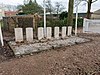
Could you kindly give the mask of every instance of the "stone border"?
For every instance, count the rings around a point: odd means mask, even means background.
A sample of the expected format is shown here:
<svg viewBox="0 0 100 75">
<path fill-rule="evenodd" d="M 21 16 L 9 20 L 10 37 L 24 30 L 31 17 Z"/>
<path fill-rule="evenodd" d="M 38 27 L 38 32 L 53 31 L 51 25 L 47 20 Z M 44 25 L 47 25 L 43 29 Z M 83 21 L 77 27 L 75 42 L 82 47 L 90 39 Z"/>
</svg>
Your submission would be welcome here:
<svg viewBox="0 0 100 75">
<path fill-rule="evenodd" d="M 59 39 L 45 40 L 39 40 L 41 41 L 37 40 L 36 40 L 30 43 L 26 42 L 22 43 L 17 43 L 13 41 L 10 41 L 9 44 L 13 51 L 16 56 L 19 55 L 30 54 L 36 52 L 40 52 L 40 51 L 52 49 L 61 47 L 70 46 L 75 44 L 82 43 L 90 41 L 91 40 L 83 38 L 77 37 L 69 37 L 65 39 Z"/>
</svg>

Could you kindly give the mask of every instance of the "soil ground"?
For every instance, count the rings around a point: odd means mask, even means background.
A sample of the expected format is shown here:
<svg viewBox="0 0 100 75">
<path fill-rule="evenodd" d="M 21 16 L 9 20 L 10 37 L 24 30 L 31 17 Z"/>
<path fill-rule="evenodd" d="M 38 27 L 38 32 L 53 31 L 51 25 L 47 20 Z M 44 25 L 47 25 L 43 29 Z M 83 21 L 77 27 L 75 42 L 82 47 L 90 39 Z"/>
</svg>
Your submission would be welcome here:
<svg viewBox="0 0 100 75">
<path fill-rule="evenodd" d="M 10 49 L 6 43 L 6 46 L 4 47 L 0 47 L 0 75 L 100 75 L 100 34 L 83 34 L 79 29 L 79 34 L 77 34 L 81 37 L 87 38 L 91 39 L 91 41 L 86 43 L 78 44 L 71 46 L 61 48 L 53 50 L 45 51 L 39 53 L 35 53 L 31 56 L 29 55 L 23 56 L 19 58 L 14 57 L 13 53 Z"/>
</svg>

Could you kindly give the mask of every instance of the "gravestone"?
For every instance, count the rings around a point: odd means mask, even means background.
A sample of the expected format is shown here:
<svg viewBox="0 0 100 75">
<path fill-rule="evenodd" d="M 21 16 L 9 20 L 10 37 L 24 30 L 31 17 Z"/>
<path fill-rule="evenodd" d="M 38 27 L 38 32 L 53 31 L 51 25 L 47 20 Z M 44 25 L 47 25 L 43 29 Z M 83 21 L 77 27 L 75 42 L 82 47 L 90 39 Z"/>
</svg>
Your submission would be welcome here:
<svg viewBox="0 0 100 75">
<path fill-rule="evenodd" d="M 51 39 L 52 35 L 52 28 L 51 27 L 47 27 L 47 34 L 46 38 L 49 39 Z"/>
<path fill-rule="evenodd" d="M 68 26 L 68 31 L 67 35 L 70 36 L 72 35 L 72 26 Z"/>
<path fill-rule="evenodd" d="M 62 38 L 65 38 L 66 36 L 66 27 L 64 27 L 66 26 L 62 27 Z"/>
<path fill-rule="evenodd" d="M 31 28 L 26 28 L 26 39 L 28 42 L 32 42 L 33 40 L 33 28 L 29 27 Z"/>
<path fill-rule="evenodd" d="M 57 39 L 59 39 L 59 27 L 55 27 L 54 30 L 54 37 Z"/>
<path fill-rule="evenodd" d="M 44 38 L 43 27 L 39 27 L 38 30 L 38 40 L 40 40 Z"/>
<path fill-rule="evenodd" d="M 18 42 L 22 42 L 23 40 L 23 32 L 22 28 L 17 28 L 13 29 L 15 30 L 15 41 Z"/>
</svg>

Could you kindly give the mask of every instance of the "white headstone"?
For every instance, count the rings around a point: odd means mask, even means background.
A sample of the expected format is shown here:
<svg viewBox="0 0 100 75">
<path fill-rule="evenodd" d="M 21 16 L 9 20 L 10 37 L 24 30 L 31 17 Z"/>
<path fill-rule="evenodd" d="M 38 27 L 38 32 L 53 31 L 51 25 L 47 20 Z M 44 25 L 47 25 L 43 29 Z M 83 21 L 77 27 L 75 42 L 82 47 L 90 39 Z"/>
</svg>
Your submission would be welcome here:
<svg viewBox="0 0 100 75">
<path fill-rule="evenodd" d="M 66 26 L 62 27 L 62 38 L 65 38 L 66 36 L 66 27 L 64 27 Z"/>
<path fill-rule="evenodd" d="M 52 28 L 51 27 L 47 27 L 47 37 L 46 35 L 47 39 L 51 39 L 52 35 Z"/>
<path fill-rule="evenodd" d="M 54 30 L 54 37 L 57 39 L 59 39 L 59 27 L 55 27 Z"/>
<path fill-rule="evenodd" d="M 43 27 L 39 27 L 38 30 L 38 40 L 42 40 L 40 39 L 44 38 Z"/>
<path fill-rule="evenodd" d="M 70 36 L 72 35 L 72 26 L 68 26 L 68 31 L 67 35 Z"/>
<path fill-rule="evenodd" d="M 22 28 L 15 28 L 15 41 L 18 42 L 22 42 L 23 40 L 23 32 Z"/>
<path fill-rule="evenodd" d="M 29 27 L 31 28 L 26 28 L 26 40 L 30 42 L 34 41 L 33 40 L 33 28 Z"/>
</svg>

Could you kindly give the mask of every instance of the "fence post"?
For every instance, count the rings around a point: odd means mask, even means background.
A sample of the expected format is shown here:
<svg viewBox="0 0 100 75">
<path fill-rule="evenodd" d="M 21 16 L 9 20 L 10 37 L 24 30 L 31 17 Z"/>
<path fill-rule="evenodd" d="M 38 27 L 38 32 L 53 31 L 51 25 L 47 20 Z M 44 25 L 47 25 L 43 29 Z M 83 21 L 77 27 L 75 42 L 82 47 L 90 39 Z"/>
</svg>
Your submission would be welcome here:
<svg viewBox="0 0 100 75">
<path fill-rule="evenodd" d="M 0 38 L 2 46 L 4 46 L 3 37 L 1 28 L 1 24 L 0 27 Z"/>
</svg>

